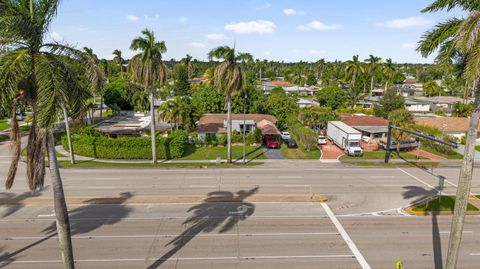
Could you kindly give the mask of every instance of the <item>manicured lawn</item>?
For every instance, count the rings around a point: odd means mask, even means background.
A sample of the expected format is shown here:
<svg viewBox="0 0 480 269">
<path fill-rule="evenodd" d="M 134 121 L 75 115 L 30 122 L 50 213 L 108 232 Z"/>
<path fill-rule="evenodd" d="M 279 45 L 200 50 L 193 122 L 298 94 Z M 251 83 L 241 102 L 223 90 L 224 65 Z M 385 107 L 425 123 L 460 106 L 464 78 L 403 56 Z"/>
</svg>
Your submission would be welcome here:
<svg viewBox="0 0 480 269">
<path fill-rule="evenodd" d="M 237 163 L 232 164 L 222 163 L 218 165 L 214 163 L 204 163 L 200 162 L 196 163 L 159 163 L 155 164 L 147 163 L 108 163 L 92 161 L 77 161 L 77 163 L 73 165 L 69 161 L 65 160 L 66 161 L 59 161 L 60 168 L 210 168 L 219 167 L 223 168 L 236 167 L 248 167 L 255 166 L 263 164 L 259 162 L 252 162 L 245 164 L 247 165 Z"/>
<path fill-rule="evenodd" d="M 227 159 L 227 147 L 196 147 L 190 146 L 187 150 L 184 156 L 179 160 L 215 160 L 218 156 L 222 159 Z M 262 147 L 246 146 L 246 153 L 247 159 L 264 159 L 266 158 Z M 234 160 L 243 158 L 243 150 L 242 146 L 232 146 L 232 157 Z"/>
<path fill-rule="evenodd" d="M 446 154 L 436 151 L 436 150 L 429 147 L 422 146 L 421 149 L 436 155 L 449 159 L 462 159 L 463 157 L 463 155 L 452 150 L 451 154 Z"/>
<path fill-rule="evenodd" d="M 375 151 L 371 152 L 364 152 L 363 156 L 358 157 L 350 156 L 345 155 L 340 158 L 340 160 L 348 160 L 375 159 L 384 159 L 385 157 L 385 152 L 383 151 Z M 400 153 L 400 157 L 404 159 L 416 159 L 417 157 L 416 155 L 405 153 Z M 393 159 L 399 159 L 399 157 L 396 152 L 391 152 L 390 158 Z M 420 159 L 427 159 L 425 158 L 420 156 Z"/>
<path fill-rule="evenodd" d="M 5 120 L 0 120 L 0 131 L 2 131 L 10 128 L 10 127 L 7 121 Z"/>
<path fill-rule="evenodd" d="M 480 145 L 478 145 L 475 147 L 476 151 L 480 151 Z"/>
<path fill-rule="evenodd" d="M 19 127 L 20 131 L 22 132 L 26 132 L 30 130 L 30 126 L 24 125 L 23 125 Z"/>
<path fill-rule="evenodd" d="M 440 196 L 442 197 L 437 197 L 434 199 L 430 201 L 425 202 L 412 208 L 413 212 L 442 212 L 440 211 L 447 212 L 453 212 L 454 210 L 455 200 L 455 196 Z M 467 211 L 479 211 L 479 209 L 473 205 L 469 203 L 467 207 Z"/>
<path fill-rule="evenodd" d="M 377 162 L 373 162 L 365 160 L 366 161 L 353 161 L 349 160 L 345 162 L 343 163 L 345 163 L 357 166 L 370 167 L 396 167 L 400 166 L 405 167 L 411 167 L 416 165 L 410 162 L 395 163 L 389 162 L 391 163 Z M 422 162 L 422 166 L 429 167 L 438 167 L 440 163 L 436 162 Z"/>
<path fill-rule="evenodd" d="M 299 148 L 289 148 L 284 144 L 282 142 L 281 151 L 281 152 L 285 159 L 319 159 L 320 157 L 320 151 L 318 150 L 313 150 L 309 152 L 303 150 Z"/>
</svg>

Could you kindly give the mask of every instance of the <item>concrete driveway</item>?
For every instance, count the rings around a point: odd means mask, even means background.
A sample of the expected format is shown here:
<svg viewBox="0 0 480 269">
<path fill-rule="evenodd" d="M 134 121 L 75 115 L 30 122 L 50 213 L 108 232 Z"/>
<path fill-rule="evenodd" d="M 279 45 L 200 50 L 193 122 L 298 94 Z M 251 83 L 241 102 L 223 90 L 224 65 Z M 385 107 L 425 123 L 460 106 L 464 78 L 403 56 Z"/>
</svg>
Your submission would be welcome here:
<svg viewBox="0 0 480 269">
<path fill-rule="evenodd" d="M 274 159 L 279 160 L 284 159 L 284 158 L 280 150 L 280 149 L 265 148 L 265 154 L 267 159 Z"/>
</svg>

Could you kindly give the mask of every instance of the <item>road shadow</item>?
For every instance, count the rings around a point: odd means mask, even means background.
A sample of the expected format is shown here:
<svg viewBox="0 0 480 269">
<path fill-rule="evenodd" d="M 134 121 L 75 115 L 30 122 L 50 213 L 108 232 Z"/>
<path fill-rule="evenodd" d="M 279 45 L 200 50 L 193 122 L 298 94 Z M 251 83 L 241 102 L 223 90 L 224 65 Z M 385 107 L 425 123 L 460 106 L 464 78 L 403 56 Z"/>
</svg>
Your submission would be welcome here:
<svg viewBox="0 0 480 269">
<path fill-rule="evenodd" d="M 248 190 L 242 190 L 235 193 L 223 191 L 212 192 L 208 194 L 208 198 L 202 203 L 192 207 L 186 212 L 191 212 L 192 216 L 187 218 L 183 223 L 189 227 L 165 246 L 172 246 L 172 249 L 159 258 L 147 268 L 152 269 L 160 267 L 166 261 L 172 257 L 195 237 L 202 232 L 207 233 L 212 232 L 219 227 L 219 233 L 224 233 L 230 231 L 237 223 L 246 219 L 255 212 L 255 205 L 244 200 L 253 195 L 258 191 L 258 187 Z"/>
<path fill-rule="evenodd" d="M 263 148 L 264 147 L 260 146 L 245 153 L 247 163 L 248 162 L 250 162 L 256 159 L 257 159 L 264 154 Z M 233 162 L 238 162 L 243 160 L 243 156 L 238 158 Z M 253 154 L 258 153 L 254 156 L 250 156 L 253 155 L 255 155 Z"/>
<path fill-rule="evenodd" d="M 33 192 L 25 192 L 21 194 L 17 195 L 10 193 L 4 192 L 0 193 L 0 206 L 3 207 L 7 207 L 7 209 L 1 214 L 1 218 L 7 217 L 13 214 L 18 211 L 25 206 L 24 201 L 25 200 L 29 198 L 37 197 L 41 196 L 42 192 L 47 188 L 45 187 L 40 190 L 41 191 Z"/>
<path fill-rule="evenodd" d="M 85 206 L 81 206 L 75 209 L 69 211 L 71 234 L 73 236 L 80 234 L 88 233 L 107 225 L 112 225 L 117 223 L 128 216 L 131 213 L 132 209 L 126 206 L 126 202 L 134 195 L 129 192 L 124 192 L 115 197 L 96 198 L 84 201 Z M 41 232 L 45 232 L 45 237 L 38 240 L 22 248 L 10 253 L 0 253 L 0 268 L 4 267 L 6 263 L 9 263 L 14 260 L 17 256 L 25 251 L 42 243 L 56 236 L 56 222 L 54 221 L 46 228 Z"/>
<path fill-rule="evenodd" d="M 432 236 L 432 240 L 434 260 L 434 269 L 443 269 L 443 258 L 442 253 L 441 238 L 438 221 L 438 212 L 431 212 Z M 422 187 L 416 186 L 407 186 L 403 188 L 406 189 L 402 196 L 406 199 L 416 198 L 410 203 L 413 205 L 419 204 L 428 200 L 430 200 L 434 197 L 438 196 L 442 190 L 439 186 L 434 189 L 427 189 Z M 439 200 L 436 201 L 440 202 Z"/>
<path fill-rule="evenodd" d="M 9 253 L 4 251 L 4 247 L 0 247 L 0 268 L 3 268 L 7 266 L 13 262 L 16 260 L 12 258 L 9 258 Z"/>
</svg>

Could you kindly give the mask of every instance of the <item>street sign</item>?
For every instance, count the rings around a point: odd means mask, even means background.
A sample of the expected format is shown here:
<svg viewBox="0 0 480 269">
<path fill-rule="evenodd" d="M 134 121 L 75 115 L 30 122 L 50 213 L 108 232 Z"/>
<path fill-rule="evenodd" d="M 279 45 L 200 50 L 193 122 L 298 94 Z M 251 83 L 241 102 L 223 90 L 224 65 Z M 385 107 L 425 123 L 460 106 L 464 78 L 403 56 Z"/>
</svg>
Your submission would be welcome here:
<svg viewBox="0 0 480 269">
<path fill-rule="evenodd" d="M 397 261 L 396 264 L 396 269 L 403 269 L 403 265 L 401 261 Z"/>
</svg>

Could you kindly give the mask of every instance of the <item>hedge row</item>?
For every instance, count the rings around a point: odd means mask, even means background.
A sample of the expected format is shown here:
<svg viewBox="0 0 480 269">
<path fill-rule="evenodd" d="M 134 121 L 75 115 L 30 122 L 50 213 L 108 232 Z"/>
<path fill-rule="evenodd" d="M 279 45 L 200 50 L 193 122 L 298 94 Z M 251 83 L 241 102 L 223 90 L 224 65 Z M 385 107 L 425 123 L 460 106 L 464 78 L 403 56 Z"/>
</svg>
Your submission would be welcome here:
<svg viewBox="0 0 480 269">
<path fill-rule="evenodd" d="M 290 117 L 287 122 L 289 129 L 290 133 L 294 139 L 296 139 L 299 146 L 308 152 L 314 150 L 318 150 L 317 143 L 318 133 L 311 129 L 304 126 L 298 121 L 296 117 Z"/>
<path fill-rule="evenodd" d="M 71 136 L 75 153 L 82 156 L 106 159 L 152 159 L 151 148 L 151 137 L 133 137 L 111 138 L 104 136 L 97 136 L 89 135 L 75 134 Z M 188 142 L 188 134 L 183 131 L 175 131 L 167 138 L 157 136 L 156 143 L 157 159 L 170 159 L 182 157 L 186 149 Z M 63 135 L 61 140 L 64 148 L 68 150 L 67 136 Z"/>
</svg>

